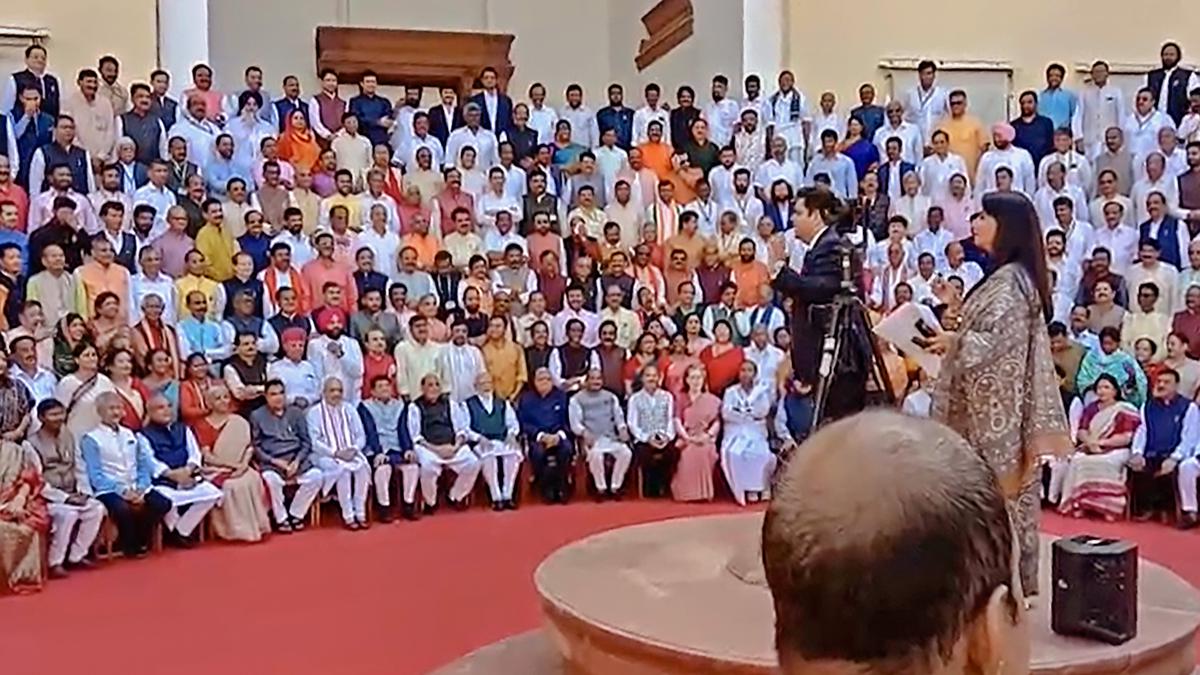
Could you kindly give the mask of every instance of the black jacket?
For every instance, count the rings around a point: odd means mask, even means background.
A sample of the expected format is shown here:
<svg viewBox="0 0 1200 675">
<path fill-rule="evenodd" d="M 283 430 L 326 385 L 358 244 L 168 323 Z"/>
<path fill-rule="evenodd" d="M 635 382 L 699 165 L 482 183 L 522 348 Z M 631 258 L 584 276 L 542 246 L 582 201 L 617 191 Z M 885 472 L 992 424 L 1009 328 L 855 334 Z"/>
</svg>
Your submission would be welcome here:
<svg viewBox="0 0 1200 675">
<path fill-rule="evenodd" d="M 841 264 L 843 251 L 851 245 L 833 229 L 829 228 L 820 234 L 805 256 L 800 275 L 786 265 L 776 277 L 772 285 L 776 292 L 791 298 L 793 303 L 790 326 L 792 337 L 792 363 L 796 378 L 808 383 L 815 383 L 823 340 L 829 318 L 829 312 L 821 306 L 831 302 L 841 287 L 843 273 Z"/>
</svg>

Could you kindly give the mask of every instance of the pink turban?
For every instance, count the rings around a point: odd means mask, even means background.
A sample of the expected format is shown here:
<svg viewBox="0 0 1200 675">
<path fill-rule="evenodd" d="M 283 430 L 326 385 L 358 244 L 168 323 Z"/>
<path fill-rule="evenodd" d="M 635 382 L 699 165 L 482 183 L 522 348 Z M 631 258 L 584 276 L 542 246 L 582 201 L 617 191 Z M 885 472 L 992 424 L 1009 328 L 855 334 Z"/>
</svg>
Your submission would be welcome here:
<svg viewBox="0 0 1200 675">
<path fill-rule="evenodd" d="M 1013 126 L 1006 122 L 1000 122 L 993 125 L 992 130 L 993 135 L 999 137 L 1000 139 L 1011 143 L 1015 138 L 1016 132 Z"/>
<path fill-rule="evenodd" d="M 307 336 L 303 328 L 296 327 L 292 327 L 284 330 L 280 336 L 282 343 L 286 344 L 294 342 L 306 343 Z"/>
<path fill-rule="evenodd" d="M 340 323 L 343 328 L 346 326 L 347 318 L 346 312 L 340 307 L 327 307 L 320 308 L 315 318 L 318 330 L 322 333 L 326 333 L 333 318 L 336 317 L 340 320 Z"/>
</svg>

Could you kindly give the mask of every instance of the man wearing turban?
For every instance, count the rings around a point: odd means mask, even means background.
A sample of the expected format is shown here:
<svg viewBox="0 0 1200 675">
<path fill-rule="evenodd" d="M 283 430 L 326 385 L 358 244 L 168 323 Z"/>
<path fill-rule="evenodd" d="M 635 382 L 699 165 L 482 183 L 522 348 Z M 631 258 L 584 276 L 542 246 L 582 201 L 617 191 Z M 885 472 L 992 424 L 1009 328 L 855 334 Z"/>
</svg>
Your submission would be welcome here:
<svg viewBox="0 0 1200 675">
<path fill-rule="evenodd" d="M 1015 129 L 1005 121 L 992 126 L 992 135 L 993 147 L 984 153 L 979 163 L 975 181 L 977 196 L 996 190 L 996 170 L 1001 167 L 1007 167 L 1013 174 L 1013 189 L 1031 197 L 1036 191 L 1036 170 L 1031 156 L 1027 151 L 1012 145 L 1016 135 Z"/>
<path fill-rule="evenodd" d="M 345 400 L 352 406 L 356 406 L 361 398 L 362 380 L 364 370 L 362 350 L 358 342 L 345 334 L 347 319 L 346 311 L 339 307 L 327 307 L 318 313 L 315 320 L 318 333 L 309 343 L 307 351 L 307 359 L 312 363 L 319 382 L 324 382 L 330 378 L 337 378 L 345 384 Z"/>
</svg>

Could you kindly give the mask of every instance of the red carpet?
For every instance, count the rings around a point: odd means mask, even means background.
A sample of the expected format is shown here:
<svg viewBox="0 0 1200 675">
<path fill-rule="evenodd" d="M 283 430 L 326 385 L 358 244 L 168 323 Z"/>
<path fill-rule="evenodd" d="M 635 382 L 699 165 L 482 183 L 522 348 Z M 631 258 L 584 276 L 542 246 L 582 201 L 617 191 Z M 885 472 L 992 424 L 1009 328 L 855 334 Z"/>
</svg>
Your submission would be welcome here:
<svg viewBox="0 0 1200 675">
<path fill-rule="evenodd" d="M 567 507 L 533 507 L 502 514 L 477 509 L 465 514 L 444 513 L 418 522 L 375 527 L 363 534 L 328 527 L 254 546 L 207 545 L 192 551 L 169 551 L 141 561 L 118 561 L 49 585 L 41 595 L 0 599 L 0 632 L 5 672 L 26 675 L 83 672 L 104 675 L 135 671 L 165 673 L 291 673 L 422 674 L 486 643 L 538 626 L 540 616 L 530 577 L 538 562 L 553 549 L 591 533 L 638 522 L 733 511 L 733 504 L 701 506 L 656 502 L 632 502 L 599 505 L 581 502 Z M 1082 532 L 1128 537 L 1138 541 L 1144 556 L 1166 565 L 1200 586 L 1200 532 L 1180 533 L 1159 525 L 1108 524 L 1065 520 L 1048 514 L 1044 527 L 1055 534 Z"/>
</svg>

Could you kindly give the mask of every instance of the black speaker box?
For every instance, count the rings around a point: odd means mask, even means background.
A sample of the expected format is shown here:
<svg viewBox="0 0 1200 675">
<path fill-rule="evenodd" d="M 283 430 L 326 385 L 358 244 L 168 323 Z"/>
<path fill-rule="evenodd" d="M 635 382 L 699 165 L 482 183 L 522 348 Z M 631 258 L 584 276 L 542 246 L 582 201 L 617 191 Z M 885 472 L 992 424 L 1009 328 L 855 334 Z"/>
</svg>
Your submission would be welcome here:
<svg viewBox="0 0 1200 675">
<path fill-rule="evenodd" d="M 1057 634 L 1082 637 L 1115 645 L 1125 643 L 1137 635 L 1137 608 L 1138 562 L 1137 545 L 1130 542 L 1087 535 L 1056 540 L 1052 546 L 1052 571 L 1051 628 Z"/>
</svg>

